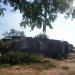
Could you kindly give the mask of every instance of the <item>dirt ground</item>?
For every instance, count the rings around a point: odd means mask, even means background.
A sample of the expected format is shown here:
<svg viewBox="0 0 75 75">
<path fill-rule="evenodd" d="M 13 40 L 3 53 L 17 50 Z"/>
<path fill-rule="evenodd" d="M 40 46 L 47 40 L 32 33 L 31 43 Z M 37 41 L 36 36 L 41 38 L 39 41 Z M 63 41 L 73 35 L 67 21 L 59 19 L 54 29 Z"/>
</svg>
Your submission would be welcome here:
<svg viewBox="0 0 75 75">
<path fill-rule="evenodd" d="M 70 57 L 68 59 L 62 60 L 56 60 L 52 59 L 52 61 L 56 64 L 56 68 L 52 68 L 47 70 L 44 70 L 40 71 L 32 68 L 28 68 L 21 66 L 16 66 L 5 68 L 1 68 L 0 71 L 0 75 L 75 75 L 75 53 L 72 53 Z"/>
</svg>

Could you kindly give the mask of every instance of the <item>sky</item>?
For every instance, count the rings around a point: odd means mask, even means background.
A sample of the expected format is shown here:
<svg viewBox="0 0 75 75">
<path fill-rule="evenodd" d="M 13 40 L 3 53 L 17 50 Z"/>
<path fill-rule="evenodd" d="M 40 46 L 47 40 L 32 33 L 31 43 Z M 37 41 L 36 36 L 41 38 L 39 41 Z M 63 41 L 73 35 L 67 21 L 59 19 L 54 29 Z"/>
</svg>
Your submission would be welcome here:
<svg viewBox="0 0 75 75">
<path fill-rule="evenodd" d="M 47 36 L 51 39 L 55 39 L 65 41 L 67 41 L 75 46 L 75 19 L 73 20 L 69 19 L 71 18 L 65 19 L 63 14 L 60 15 L 59 14 L 55 22 L 53 24 L 52 22 L 53 29 L 49 29 L 47 26 L 46 32 Z M 11 28 L 15 28 L 13 29 L 24 31 L 26 36 L 29 37 L 34 37 L 34 36 L 39 34 L 42 33 L 42 32 L 44 30 L 40 29 L 35 28 L 33 31 L 29 31 L 32 30 L 28 27 L 26 28 L 20 27 L 20 23 L 22 19 L 22 14 L 19 13 L 19 11 L 14 12 L 10 11 L 13 9 L 11 7 L 7 6 L 7 10 L 5 11 L 5 15 L 4 16 L 0 16 L 0 39 L 2 37 L 1 34 L 7 31 L 10 31 Z"/>
</svg>

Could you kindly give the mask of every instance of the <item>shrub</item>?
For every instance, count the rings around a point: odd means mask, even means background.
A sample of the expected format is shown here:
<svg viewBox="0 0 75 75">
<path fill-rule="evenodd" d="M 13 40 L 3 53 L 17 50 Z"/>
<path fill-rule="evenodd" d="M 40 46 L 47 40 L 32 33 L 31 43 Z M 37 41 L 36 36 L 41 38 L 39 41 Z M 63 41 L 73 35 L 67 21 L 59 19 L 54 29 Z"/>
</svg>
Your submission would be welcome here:
<svg viewBox="0 0 75 75">
<path fill-rule="evenodd" d="M 34 54 L 27 52 L 19 51 L 15 51 L 13 52 L 11 51 L 5 54 L 0 57 L 0 63 L 14 64 L 17 64 L 28 63 L 26 64 L 31 63 L 35 63 L 43 61 L 41 60 L 44 59 L 44 56 L 39 54 Z"/>
</svg>

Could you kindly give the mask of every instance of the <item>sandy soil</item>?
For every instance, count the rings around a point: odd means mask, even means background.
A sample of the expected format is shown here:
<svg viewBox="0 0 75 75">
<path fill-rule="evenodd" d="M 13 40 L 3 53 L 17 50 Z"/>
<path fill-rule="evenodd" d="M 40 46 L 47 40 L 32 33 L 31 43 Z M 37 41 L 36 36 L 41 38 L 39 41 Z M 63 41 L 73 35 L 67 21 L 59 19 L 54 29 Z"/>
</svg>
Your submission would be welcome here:
<svg viewBox="0 0 75 75">
<path fill-rule="evenodd" d="M 56 68 L 50 68 L 52 69 L 44 70 L 40 71 L 32 68 L 28 68 L 21 66 L 15 66 L 7 68 L 1 68 L 0 71 L 0 75 L 75 75 L 75 53 L 72 54 L 70 59 L 60 60 L 62 61 L 56 60 L 51 60 L 56 64 Z"/>
</svg>

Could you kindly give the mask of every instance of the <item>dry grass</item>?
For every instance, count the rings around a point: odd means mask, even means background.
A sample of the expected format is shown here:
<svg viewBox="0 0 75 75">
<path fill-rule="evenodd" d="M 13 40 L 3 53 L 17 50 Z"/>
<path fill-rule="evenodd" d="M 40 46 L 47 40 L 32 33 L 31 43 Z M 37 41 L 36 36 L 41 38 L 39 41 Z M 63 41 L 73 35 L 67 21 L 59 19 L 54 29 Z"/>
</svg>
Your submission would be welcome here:
<svg viewBox="0 0 75 75">
<path fill-rule="evenodd" d="M 75 75 L 75 65 L 74 61 L 75 63 L 75 58 L 71 59 L 63 60 L 47 59 L 44 60 L 40 63 L 38 63 L 26 64 L 14 66 L 5 68 L 0 68 L 0 75 Z"/>
<path fill-rule="evenodd" d="M 62 69 L 67 70 L 69 69 L 69 67 L 64 65 L 62 68 Z"/>
</svg>

